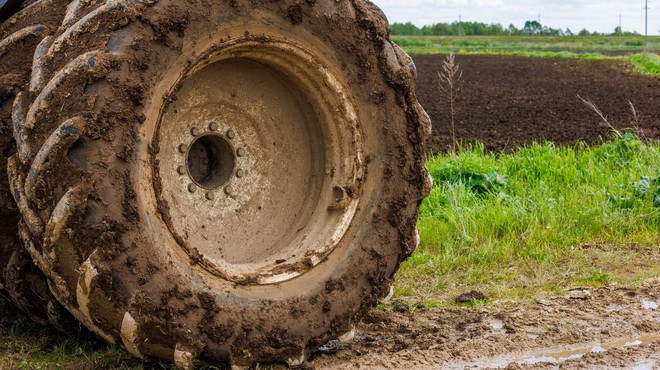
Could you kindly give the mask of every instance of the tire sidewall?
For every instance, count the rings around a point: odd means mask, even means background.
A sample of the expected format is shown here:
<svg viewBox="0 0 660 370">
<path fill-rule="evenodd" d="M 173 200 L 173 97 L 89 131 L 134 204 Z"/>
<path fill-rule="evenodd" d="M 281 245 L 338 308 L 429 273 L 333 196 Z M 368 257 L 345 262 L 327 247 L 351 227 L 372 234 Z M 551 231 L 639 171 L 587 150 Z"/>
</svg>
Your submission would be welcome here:
<svg viewBox="0 0 660 370">
<path fill-rule="evenodd" d="M 200 5 L 162 0 L 125 27 L 108 31 L 107 47 L 113 56 L 106 61 L 108 77 L 83 93 L 101 96 L 87 115 L 88 124 L 107 127 L 103 134 L 85 139 L 83 154 L 91 165 L 85 169 L 84 181 L 91 185 L 90 198 L 95 206 L 89 206 L 62 246 L 51 246 L 55 252 L 78 244 L 81 272 L 76 284 L 62 272 L 72 294 L 67 306 L 90 318 L 96 329 L 128 347 L 134 354 L 176 359 L 183 353 L 207 361 L 231 360 L 234 365 L 297 358 L 320 344 L 349 330 L 356 320 L 388 292 L 397 267 L 415 248 L 414 230 L 418 204 L 427 191 L 425 183 L 423 118 L 413 92 L 413 73 L 387 56 L 387 24 L 368 2 L 356 1 L 305 3 L 290 1 L 247 5 L 232 1 Z M 322 263 L 300 277 L 280 284 L 264 286 L 239 285 L 213 277 L 173 243 L 155 201 L 152 179 L 146 176 L 154 165 L 148 152 L 154 150 L 148 128 L 154 126 L 181 73 L 210 46 L 242 37 L 262 37 L 254 28 L 272 29 L 312 48 L 344 81 L 354 99 L 365 144 L 366 175 L 360 190 L 361 200 L 353 221 L 336 249 Z M 71 181 L 70 177 L 54 174 L 47 181 Z M 85 51 L 86 45 L 70 45 L 69 49 Z M 103 217 L 90 217 L 89 212 L 100 213 Z M 57 274 L 64 266 L 50 272 Z"/>
</svg>

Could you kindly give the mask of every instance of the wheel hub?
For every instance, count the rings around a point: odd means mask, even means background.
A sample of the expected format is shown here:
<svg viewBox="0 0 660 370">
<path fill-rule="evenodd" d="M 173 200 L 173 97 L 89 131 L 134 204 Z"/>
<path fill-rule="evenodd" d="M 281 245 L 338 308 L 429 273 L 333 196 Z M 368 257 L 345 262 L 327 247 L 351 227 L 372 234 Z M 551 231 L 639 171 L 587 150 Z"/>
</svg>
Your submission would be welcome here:
<svg viewBox="0 0 660 370">
<path fill-rule="evenodd" d="M 155 141 L 159 150 L 155 157 L 157 198 L 167 212 L 164 218 L 178 243 L 195 260 L 209 271 L 231 281 L 254 284 L 272 284 L 296 277 L 314 267 L 336 246 L 348 227 L 357 207 L 359 182 L 362 172 L 360 135 L 351 101 L 333 75 L 308 53 L 284 42 L 251 44 L 239 42 L 212 58 L 208 57 L 183 77 L 176 89 L 176 97 L 163 110 Z"/>
<path fill-rule="evenodd" d="M 235 132 L 230 129 L 223 135 L 217 132 L 219 125 L 214 121 L 205 126 L 209 128 L 204 131 L 196 126 L 191 129 L 190 142 L 186 144 L 181 144 L 178 149 L 181 154 L 185 154 L 183 162 L 177 169 L 178 175 L 187 176 L 190 181 L 188 186 L 189 192 L 194 193 L 200 188 L 206 191 L 206 200 L 214 200 L 217 193 L 224 187 L 224 191 L 228 196 L 233 193 L 231 183 L 233 177 L 241 178 L 245 176 L 245 171 L 239 167 L 240 159 L 246 153 L 243 148 L 235 149 L 231 143 L 236 136 Z"/>
</svg>

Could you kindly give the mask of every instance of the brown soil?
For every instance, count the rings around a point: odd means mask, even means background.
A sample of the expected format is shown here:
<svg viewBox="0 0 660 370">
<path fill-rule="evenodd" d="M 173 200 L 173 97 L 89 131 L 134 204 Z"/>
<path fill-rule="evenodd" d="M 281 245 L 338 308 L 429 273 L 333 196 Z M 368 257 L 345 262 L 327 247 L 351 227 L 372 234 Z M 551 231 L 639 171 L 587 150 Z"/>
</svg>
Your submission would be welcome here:
<svg viewBox="0 0 660 370">
<path fill-rule="evenodd" d="M 486 307 L 463 308 L 415 309 L 405 312 L 373 310 L 358 327 L 353 342 L 339 345 L 339 351 L 333 355 L 320 355 L 310 363 L 318 369 L 374 368 L 439 369 L 472 369 L 477 368 L 542 369 L 556 368 L 559 363 L 562 369 L 605 368 L 611 367 L 657 369 L 660 365 L 660 292 L 660 279 L 646 280 L 639 289 L 615 285 L 598 289 L 577 289 L 554 295 L 539 296 L 533 301 L 525 303 L 500 301 Z M 397 306 L 397 311 L 406 311 Z"/>
<path fill-rule="evenodd" d="M 550 140 L 560 144 L 573 144 L 579 141 L 596 143 L 610 131 L 593 112 L 578 99 L 577 95 L 590 99 L 600 108 L 615 128 L 631 127 L 631 112 L 628 100 L 633 103 L 641 118 L 639 124 L 640 133 L 648 139 L 660 140 L 660 78 L 643 75 L 633 72 L 624 62 L 607 60 L 553 59 L 493 56 L 457 56 L 456 60 L 463 72 L 457 104 L 459 110 L 456 115 L 457 139 L 466 142 L 482 141 L 489 150 L 505 150 L 536 141 Z M 439 90 L 437 73 L 446 57 L 438 56 L 418 56 L 414 58 L 418 71 L 418 93 L 420 101 L 427 111 L 433 123 L 433 137 L 430 144 L 434 151 L 447 149 L 451 141 L 447 98 Z"/>
</svg>

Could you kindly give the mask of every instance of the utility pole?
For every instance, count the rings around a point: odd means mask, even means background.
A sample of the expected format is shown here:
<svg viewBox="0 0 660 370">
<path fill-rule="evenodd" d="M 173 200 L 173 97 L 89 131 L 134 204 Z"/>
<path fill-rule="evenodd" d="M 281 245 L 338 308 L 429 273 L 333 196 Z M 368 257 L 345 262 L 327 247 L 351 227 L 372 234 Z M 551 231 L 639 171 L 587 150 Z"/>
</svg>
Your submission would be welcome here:
<svg viewBox="0 0 660 370">
<path fill-rule="evenodd" d="M 462 9 L 459 9 L 459 25 L 458 36 L 464 36 L 464 31 L 462 25 Z"/>
<path fill-rule="evenodd" d="M 644 6 L 645 14 L 645 51 L 648 51 L 648 11 L 649 9 L 648 4 L 648 0 L 645 0 L 645 8 Z"/>
<path fill-rule="evenodd" d="M 619 30 L 620 34 L 623 34 L 622 25 L 622 16 L 621 9 L 619 9 Z"/>
</svg>

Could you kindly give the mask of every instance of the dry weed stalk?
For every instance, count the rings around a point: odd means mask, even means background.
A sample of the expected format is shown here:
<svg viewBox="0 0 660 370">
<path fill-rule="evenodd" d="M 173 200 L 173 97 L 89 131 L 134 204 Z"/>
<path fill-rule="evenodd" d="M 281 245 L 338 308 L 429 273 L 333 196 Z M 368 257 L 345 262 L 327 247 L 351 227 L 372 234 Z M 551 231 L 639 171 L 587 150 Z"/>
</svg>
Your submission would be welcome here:
<svg viewBox="0 0 660 370">
<path fill-rule="evenodd" d="M 588 98 L 583 98 L 578 94 L 577 96 L 586 106 L 592 110 L 598 115 L 605 126 L 609 128 L 614 133 L 618 136 L 623 136 L 622 132 L 614 127 L 609 121 L 608 119 L 592 100 Z M 627 100 L 631 111 L 632 120 L 631 125 L 632 131 L 641 139 L 645 139 L 644 134 L 640 127 L 641 119 L 633 103 L 629 100 Z"/>
<path fill-rule="evenodd" d="M 446 96 L 449 101 L 450 109 L 450 127 L 452 138 L 452 148 L 453 152 L 456 152 L 457 146 L 455 118 L 457 111 L 456 103 L 460 90 L 459 84 L 462 77 L 462 71 L 458 63 L 455 62 L 455 57 L 453 53 L 450 53 L 443 62 L 442 66 L 442 70 L 437 73 L 440 81 L 439 86 L 442 93 Z"/>
</svg>

